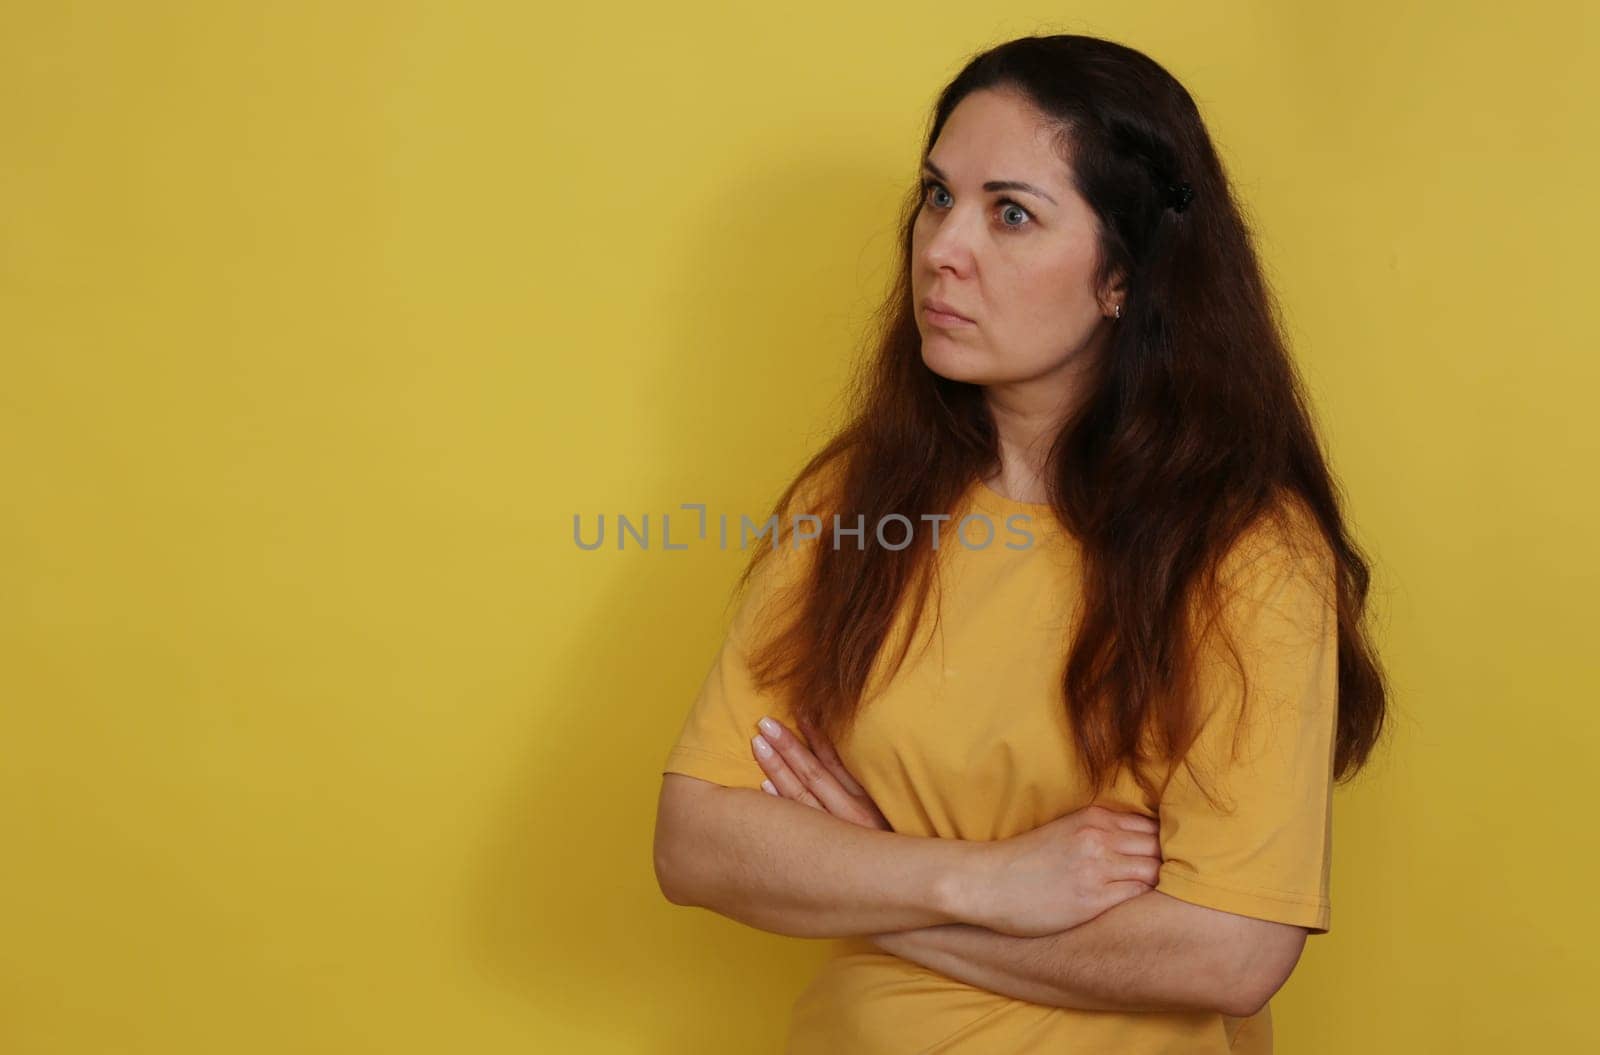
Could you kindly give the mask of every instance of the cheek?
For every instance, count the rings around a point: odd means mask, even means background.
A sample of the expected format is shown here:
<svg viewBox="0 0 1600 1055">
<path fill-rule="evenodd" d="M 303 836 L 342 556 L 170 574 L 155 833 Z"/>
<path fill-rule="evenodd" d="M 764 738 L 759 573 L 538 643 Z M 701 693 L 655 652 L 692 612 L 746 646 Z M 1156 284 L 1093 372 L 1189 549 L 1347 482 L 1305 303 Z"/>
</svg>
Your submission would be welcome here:
<svg viewBox="0 0 1600 1055">
<path fill-rule="evenodd" d="M 1090 277 L 1085 266 L 1075 265 L 1037 269 L 1017 277 L 1010 311 L 1006 312 L 1005 336 L 1032 357 L 1057 355 L 1074 349 L 1085 341 L 1099 321 L 1099 305 L 1090 288 Z"/>
</svg>

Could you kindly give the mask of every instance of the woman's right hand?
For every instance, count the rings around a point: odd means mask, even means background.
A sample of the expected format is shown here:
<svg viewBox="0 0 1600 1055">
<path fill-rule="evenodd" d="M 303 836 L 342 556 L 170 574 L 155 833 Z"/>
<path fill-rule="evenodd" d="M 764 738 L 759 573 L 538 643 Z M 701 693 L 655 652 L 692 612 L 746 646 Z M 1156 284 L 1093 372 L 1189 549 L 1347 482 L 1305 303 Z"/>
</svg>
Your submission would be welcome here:
<svg viewBox="0 0 1600 1055">
<path fill-rule="evenodd" d="M 980 845 L 974 870 L 967 883 L 968 918 L 973 923 L 1016 937 L 1038 937 L 1063 931 L 1093 918 L 1115 905 L 1154 889 L 1161 864 L 1158 821 L 1140 814 L 1091 805 L 1010 838 Z"/>
</svg>

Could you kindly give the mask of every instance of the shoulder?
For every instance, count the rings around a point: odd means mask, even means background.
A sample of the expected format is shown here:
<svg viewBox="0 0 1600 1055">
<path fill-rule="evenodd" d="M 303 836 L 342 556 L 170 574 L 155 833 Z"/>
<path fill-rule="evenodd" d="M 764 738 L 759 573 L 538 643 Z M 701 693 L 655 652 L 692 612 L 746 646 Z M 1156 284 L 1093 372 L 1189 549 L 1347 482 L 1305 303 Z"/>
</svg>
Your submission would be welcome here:
<svg viewBox="0 0 1600 1055">
<path fill-rule="evenodd" d="M 1338 565 L 1334 551 L 1312 507 L 1301 496 L 1285 495 L 1251 521 L 1226 548 L 1216 568 L 1215 592 L 1209 599 L 1203 624 L 1221 629 L 1228 638 L 1272 641 L 1286 645 L 1324 639 L 1337 629 Z"/>
<path fill-rule="evenodd" d="M 1285 491 L 1248 523 L 1226 547 L 1218 567 L 1218 580 L 1222 585 L 1238 587 L 1251 582 L 1260 583 L 1292 576 L 1320 580 L 1331 574 L 1334 566 L 1334 554 L 1323 527 L 1314 510 L 1302 496 Z"/>
<path fill-rule="evenodd" d="M 1246 696 L 1267 701 L 1260 714 L 1286 715 L 1292 710 L 1321 714 L 1337 698 L 1338 564 L 1313 509 L 1298 497 L 1285 499 L 1253 520 L 1238 536 L 1219 566 L 1215 594 L 1208 598 L 1196 644 L 1206 715 L 1221 711 L 1237 719 L 1256 709 L 1246 706 Z"/>
<path fill-rule="evenodd" d="M 840 490 L 843 485 L 848 459 L 844 453 L 831 453 L 824 451 L 814 456 L 798 474 L 788 489 L 790 497 L 789 507 L 794 514 L 822 515 L 833 511 L 839 503 Z"/>
<path fill-rule="evenodd" d="M 825 459 L 818 453 L 795 475 L 773 501 L 764 524 L 757 525 L 750 546 L 751 550 L 738 592 L 745 598 L 732 626 L 736 635 L 742 638 L 752 635 L 757 625 L 776 623 L 781 615 L 801 603 L 811 585 L 812 572 L 831 512 L 837 507 L 837 494 L 842 469 L 840 457 Z"/>
</svg>

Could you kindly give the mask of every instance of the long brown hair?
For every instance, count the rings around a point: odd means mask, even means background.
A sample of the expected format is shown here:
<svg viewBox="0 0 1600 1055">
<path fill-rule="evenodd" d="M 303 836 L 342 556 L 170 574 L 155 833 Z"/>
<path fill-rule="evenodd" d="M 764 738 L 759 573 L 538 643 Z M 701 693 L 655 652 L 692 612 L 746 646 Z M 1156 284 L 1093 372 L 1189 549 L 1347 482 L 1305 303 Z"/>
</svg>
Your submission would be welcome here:
<svg viewBox="0 0 1600 1055">
<path fill-rule="evenodd" d="M 1246 225 L 1192 97 L 1163 67 L 1135 49 L 1084 35 L 1014 39 L 974 58 L 940 94 L 922 150 L 925 159 L 954 107 L 972 91 L 1016 91 L 1056 125 L 1077 189 L 1099 218 L 1099 283 L 1122 272 L 1127 306 L 1077 408 L 1055 437 L 1046 465 L 1049 505 L 1082 550 L 1084 616 L 1071 637 L 1062 690 L 1083 767 L 1097 794 L 1127 764 L 1148 791 L 1151 732 L 1156 758 L 1178 758 L 1196 732 L 1195 706 L 1188 697 L 1197 653 L 1194 612 L 1216 609 L 1219 566 L 1248 531 L 1264 521 L 1285 521 L 1288 507 L 1321 538 L 1337 594 L 1338 698 L 1334 775 L 1344 781 L 1363 767 L 1385 723 L 1386 683 L 1363 626 L 1370 573 L 1362 553 L 1345 529 L 1337 494 Z M 792 713 L 837 740 L 849 730 L 908 590 L 914 626 L 936 579 L 937 552 L 913 515 L 914 543 L 895 549 L 902 531 L 886 529 L 888 547 L 871 527 L 892 513 L 951 510 L 961 496 L 1000 467 L 996 431 L 980 386 L 945 379 L 924 365 L 911 295 L 912 229 L 924 197 L 919 179 L 903 206 L 898 279 L 873 321 L 876 352 L 860 366 L 849 421 L 799 472 L 772 509 L 782 519 L 807 495 L 804 512 L 838 511 L 841 524 L 868 524 L 860 545 L 816 545 L 787 624 L 751 654 L 756 684 L 783 689 Z M 1167 188 L 1184 181 L 1194 190 L 1186 210 L 1167 208 Z M 738 583 L 743 588 L 774 550 L 757 546 Z M 888 671 L 898 670 L 912 638 L 908 635 Z"/>
</svg>

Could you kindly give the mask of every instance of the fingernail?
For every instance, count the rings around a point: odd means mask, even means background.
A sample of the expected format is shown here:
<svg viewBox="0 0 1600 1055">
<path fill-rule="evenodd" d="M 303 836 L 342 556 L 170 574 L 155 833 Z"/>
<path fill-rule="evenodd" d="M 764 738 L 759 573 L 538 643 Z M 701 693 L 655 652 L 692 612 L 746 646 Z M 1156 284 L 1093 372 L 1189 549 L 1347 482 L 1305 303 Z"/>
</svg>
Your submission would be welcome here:
<svg viewBox="0 0 1600 1055">
<path fill-rule="evenodd" d="M 764 780 L 761 785 L 762 789 L 770 795 L 777 796 L 777 794 L 775 787 L 770 780 Z"/>
<path fill-rule="evenodd" d="M 764 717 L 759 720 L 758 724 L 762 730 L 770 736 L 775 739 L 782 735 L 780 726 L 769 717 Z"/>
<path fill-rule="evenodd" d="M 761 736 L 758 735 L 753 738 L 753 744 L 757 753 L 763 757 L 769 756 L 773 750 L 769 743 Z"/>
</svg>

